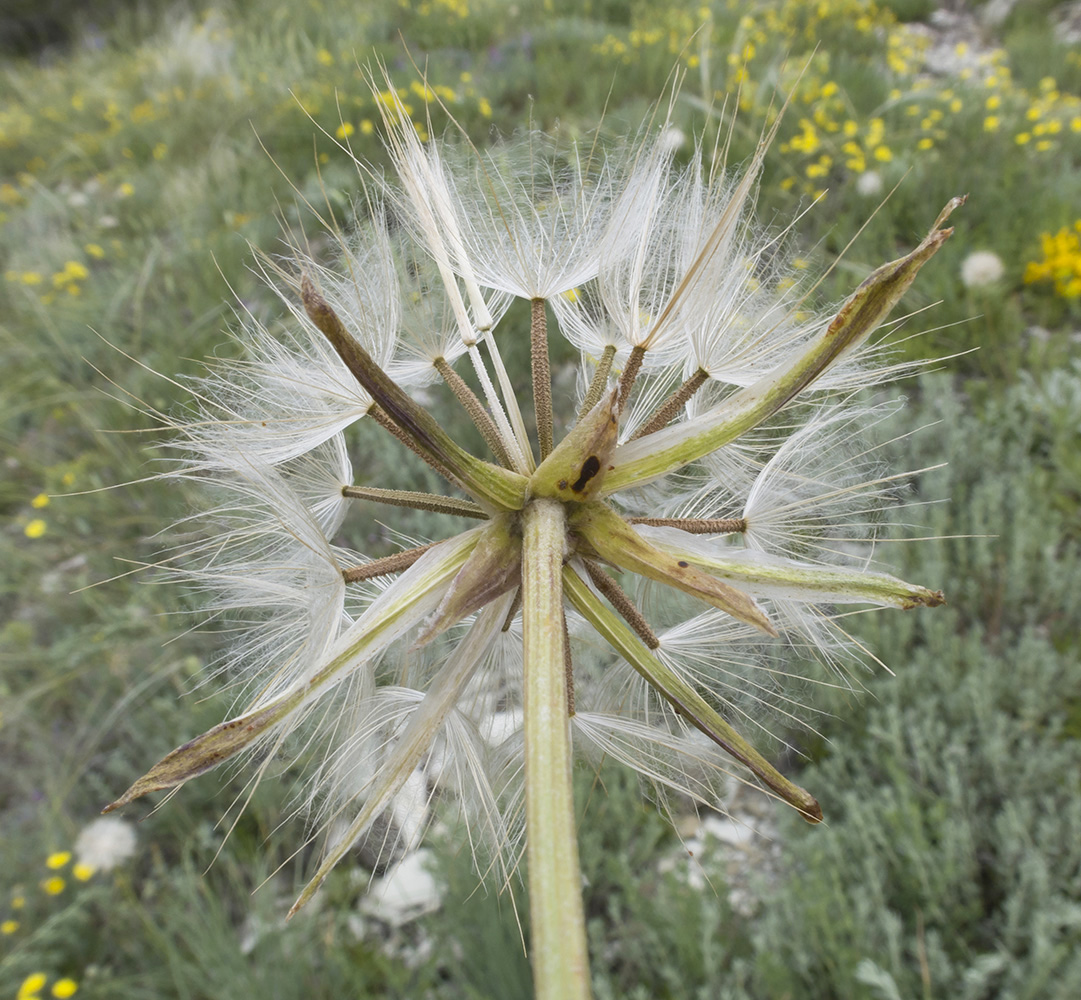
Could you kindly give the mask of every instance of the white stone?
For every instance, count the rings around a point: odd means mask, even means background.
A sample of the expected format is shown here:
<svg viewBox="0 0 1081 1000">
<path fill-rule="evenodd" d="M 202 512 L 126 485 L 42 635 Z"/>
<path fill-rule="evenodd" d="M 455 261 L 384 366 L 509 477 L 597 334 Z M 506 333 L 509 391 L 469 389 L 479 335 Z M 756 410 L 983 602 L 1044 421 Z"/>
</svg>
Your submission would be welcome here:
<svg viewBox="0 0 1081 1000">
<path fill-rule="evenodd" d="M 424 848 L 407 855 L 383 876 L 372 881 L 368 892 L 361 902 L 361 910 L 395 927 L 399 927 L 439 908 L 441 904 L 441 895 L 438 884 L 427 868 L 432 853 Z"/>
<path fill-rule="evenodd" d="M 723 843 L 740 847 L 750 844 L 756 836 L 755 832 L 748 824 L 738 822 L 732 819 L 719 816 L 708 816 L 703 822 L 704 833 L 715 838 Z"/>
</svg>

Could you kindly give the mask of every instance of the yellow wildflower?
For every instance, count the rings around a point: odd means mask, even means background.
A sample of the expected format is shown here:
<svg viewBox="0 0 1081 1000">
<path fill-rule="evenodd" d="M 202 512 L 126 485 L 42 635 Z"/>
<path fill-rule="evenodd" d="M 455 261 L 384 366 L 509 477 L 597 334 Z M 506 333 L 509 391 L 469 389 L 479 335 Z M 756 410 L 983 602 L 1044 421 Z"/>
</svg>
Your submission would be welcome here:
<svg viewBox="0 0 1081 1000">
<path fill-rule="evenodd" d="M 44 986 L 47 981 L 47 977 L 44 973 L 36 972 L 26 977 L 23 981 L 18 990 L 17 995 L 18 1000 L 24 1000 L 39 992 Z"/>
<path fill-rule="evenodd" d="M 38 518 L 30 521 L 24 528 L 24 534 L 27 538 L 34 539 L 42 537 L 46 531 L 46 522 L 42 519 Z"/>
</svg>

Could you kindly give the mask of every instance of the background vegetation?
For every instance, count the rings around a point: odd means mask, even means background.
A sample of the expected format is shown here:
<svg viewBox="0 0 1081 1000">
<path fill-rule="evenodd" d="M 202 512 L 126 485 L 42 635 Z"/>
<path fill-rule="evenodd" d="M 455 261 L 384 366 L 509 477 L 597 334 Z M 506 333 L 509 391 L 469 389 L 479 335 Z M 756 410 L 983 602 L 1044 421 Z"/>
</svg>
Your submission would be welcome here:
<svg viewBox="0 0 1081 1000">
<path fill-rule="evenodd" d="M 232 300 L 270 317 L 272 299 L 251 271 L 247 242 L 273 252 L 282 221 L 318 233 L 296 206 L 302 197 L 344 213 L 357 189 L 355 169 L 338 143 L 381 163 L 377 110 L 363 68 L 382 57 L 423 129 L 448 125 L 409 60 L 423 65 L 444 106 L 476 141 L 529 123 L 569 135 L 636 131 L 675 65 L 687 72 L 675 117 L 687 136 L 727 131 L 738 105 L 731 160 L 745 158 L 784 94 L 793 94 L 761 186 L 759 216 L 777 226 L 820 198 L 799 225 L 799 244 L 814 267 L 831 263 L 894 185 L 823 291 L 840 296 L 874 266 L 913 246 L 950 195 L 969 192 L 952 240 L 920 277 L 907 307 L 936 306 L 905 325 L 899 350 L 910 358 L 961 354 L 903 387 L 911 403 L 895 432 L 935 425 L 892 446 L 900 468 L 947 467 L 912 478 L 921 524 L 912 534 L 947 537 L 889 550 L 899 574 L 946 589 L 951 607 L 935 614 L 861 616 L 858 634 L 896 670 L 867 676 L 867 696 L 818 698 L 824 738 L 788 764 L 820 796 L 830 825 L 813 830 L 781 815 L 778 858 L 755 880 L 750 915 L 730 909 L 723 865 L 703 890 L 680 873 L 680 841 L 621 774 L 605 772 L 606 797 L 583 774 L 583 844 L 597 997 L 866 998 L 1071 998 L 1081 994 L 1081 363 L 1081 51 L 1058 20 L 1071 5 L 1035 0 L 991 24 L 981 4 L 952 4 L 946 21 L 930 0 L 682 3 L 614 0 L 349 0 L 105 3 L 51 2 L 6 5 L 0 21 L 0 448 L 0 754 L 0 996 L 161 997 L 529 997 L 529 977 L 509 899 L 478 885 L 450 830 L 435 838 L 445 907 L 389 937 L 357 933 L 357 905 L 369 878 L 360 865 L 339 872 L 314 909 L 284 927 L 280 917 L 311 858 L 290 855 L 302 834 L 285 781 L 264 783 L 227 841 L 218 820 L 242 785 L 228 776 L 197 781 L 139 825 L 135 857 L 111 872 L 76 871 L 64 856 L 85 824 L 155 758 L 223 717 L 226 701 L 193 688 L 215 641 L 194 633 L 178 594 L 126 577 L 86 590 L 152 556 L 155 533 L 188 508 L 176 488 L 153 482 L 93 492 L 146 476 L 153 453 L 134 401 L 167 411 L 181 392 L 167 379 L 224 350 Z M 372 454 L 373 479 L 396 458 L 390 448 Z"/>
</svg>

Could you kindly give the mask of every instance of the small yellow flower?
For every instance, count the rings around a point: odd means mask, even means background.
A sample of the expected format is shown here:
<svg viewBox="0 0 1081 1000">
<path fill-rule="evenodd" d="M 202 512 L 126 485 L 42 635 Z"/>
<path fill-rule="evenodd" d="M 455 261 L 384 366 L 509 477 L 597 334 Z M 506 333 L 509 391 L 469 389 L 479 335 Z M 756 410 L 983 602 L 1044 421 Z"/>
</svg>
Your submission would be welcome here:
<svg viewBox="0 0 1081 1000">
<path fill-rule="evenodd" d="M 478 109 L 481 115 L 486 118 L 490 118 L 492 115 L 492 108 L 490 103 L 487 98 L 481 97 L 478 102 Z"/>
<path fill-rule="evenodd" d="M 1023 145 L 1027 143 L 1031 140 L 1031 134 L 1027 132 L 1022 132 L 1015 135 L 1015 143 L 1019 145 Z"/>
<path fill-rule="evenodd" d="M 44 891 L 49 895 L 57 895 L 64 891 L 66 884 L 65 880 L 59 876 L 55 876 L 42 881 L 41 886 Z"/>
<path fill-rule="evenodd" d="M 51 869 L 56 870 L 65 866 L 71 859 L 72 855 L 70 851 L 55 852 L 49 855 L 46 861 L 46 866 Z"/>
<path fill-rule="evenodd" d="M 370 135 L 374 133 L 375 127 L 373 122 L 369 119 L 365 118 L 360 122 L 360 130 L 363 135 Z"/>
<path fill-rule="evenodd" d="M 48 505 L 50 501 L 50 497 L 44 493 L 40 493 L 31 500 L 31 506 L 36 509 L 42 508 Z"/>
<path fill-rule="evenodd" d="M 884 162 L 892 161 L 893 155 L 890 149 L 884 145 L 879 145 L 874 150 L 874 155 L 875 159 Z"/>
<path fill-rule="evenodd" d="M 65 264 L 62 270 L 54 274 L 52 278 L 53 287 L 60 288 L 78 281 L 85 280 L 89 275 L 89 271 L 81 262 L 69 260 Z"/>
<path fill-rule="evenodd" d="M 1000 122 L 998 116 L 993 115 L 985 117 L 983 124 L 984 131 L 989 132 L 994 132 L 999 128 Z"/>
<path fill-rule="evenodd" d="M 354 134 L 356 130 L 354 125 L 349 122 L 343 122 L 337 129 L 335 133 L 336 137 L 340 139 L 345 139 Z"/>
<path fill-rule="evenodd" d="M 0 923 L 0 934 L 7 935 L 14 934 L 20 926 L 18 921 L 11 919 L 7 919 Z"/>
<path fill-rule="evenodd" d="M 123 182 L 116 191 L 120 197 L 129 197 L 133 195 L 135 191 L 134 185 L 129 182 Z"/>
<path fill-rule="evenodd" d="M 84 246 L 84 250 L 91 258 L 100 259 L 105 256 L 105 251 L 98 243 L 89 243 Z"/>
<path fill-rule="evenodd" d="M 44 986 L 47 981 L 47 977 L 44 973 L 36 972 L 26 977 L 20 986 L 17 995 L 18 1000 L 23 1000 L 39 992 Z"/>
<path fill-rule="evenodd" d="M 30 521 L 24 528 L 24 534 L 27 538 L 34 539 L 42 537 L 46 531 L 47 524 L 43 519 L 37 518 Z"/>
<path fill-rule="evenodd" d="M 320 48 L 316 54 L 316 59 L 322 66 L 331 66 L 335 62 L 334 57 L 330 51 L 324 48 Z"/>
<path fill-rule="evenodd" d="M 86 882 L 94 875 L 95 871 L 93 866 L 85 863 L 75 863 L 72 869 L 72 875 L 79 881 Z"/>
<path fill-rule="evenodd" d="M 76 993 L 78 986 L 76 982 L 69 978 L 63 978 L 58 980 L 51 988 L 51 994 L 59 1000 L 63 1000 L 70 997 Z"/>
<path fill-rule="evenodd" d="M 934 144 L 933 140 L 929 137 L 922 137 L 917 143 L 917 149 L 922 150 L 927 150 L 932 148 Z"/>
<path fill-rule="evenodd" d="M 17 894 L 12 897 L 11 905 L 13 909 L 18 910 L 23 908 L 26 902 L 25 895 Z"/>
</svg>

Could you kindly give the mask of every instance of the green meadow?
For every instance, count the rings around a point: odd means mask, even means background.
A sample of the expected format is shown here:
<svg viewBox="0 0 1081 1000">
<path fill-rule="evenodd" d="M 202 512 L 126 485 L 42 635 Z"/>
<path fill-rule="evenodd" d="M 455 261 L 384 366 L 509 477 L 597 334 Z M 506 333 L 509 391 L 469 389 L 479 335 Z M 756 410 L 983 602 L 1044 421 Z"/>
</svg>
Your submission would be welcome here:
<svg viewBox="0 0 1081 1000">
<path fill-rule="evenodd" d="M 596 997 L 737 1000 L 1067 1000 L 1081 994 L 1081 27 L 1070 3 L 951 4 L 945 19 L 931 0 L 683 3 L 660 0 L 332 0 L 36 4 L 15 0 L 0 18 L 0 997 L 93 1000 L 356 997 L 529 998 L 533 989 L 523 945 L 524 887 L 482 883 L 452 821 L 434 823 L 430 839 L 443 900 L 439 910 L 388 931 L 360 914 L 372 874 L 359 856 L 338 867 L 314 904 L 286 925 L 283 915 L 318 860 L 298 807 L 299 777 L 282 764 L 249 795 L 248 774 L 228 767 L 125 810 L 135 842 L 116 865 L 80 863 L 79 837 L 103 808 L 168 751 L 227 717 L 235 695 L 206 677 L 223 637 L 201 628 L 190 597 L 151 572 L 169 526 L 198 508 L 183 481 L 163 480 L 160 415 L 182 407 L 204 359 L 231 356 L 240 312 L 273 324 L 282 307 L 259 273 L 253 249 L 272 256 L 300 234 L 315 255 L 331 252 L 322 222 L 346 224 L 362 185 L 355 159 L 383 167 L 380 63 L 422 136 L 465 133 L 477 146 L 527 127 L 605 143 L 641 133 L 663 99 L 684 160 L 726 146 L 729 163 L 745 162 L 784 109 L 762 174 L 756 215 L 766 228 L 792 229 L 799 265 L 826 275 L 816 294 L 838 302 L 879 264 L 911 251 L 952 196 L 968 194 L 948 243 L 921 273 L 887 331 L 899 362 L 930 362 L 875 396 L 909 403 L 881 433 L 892 471 L 912 469 L 897 524 L 875 555 L 899 575 L 946 591 L 947 608 L 853 616 L 846 625 L 878 660 L 848 688 L 796 691 L 814 713 L 814 736 L 778 717 L 770 753 L 821 802 L 828 822 L 811 828 L 781 806 L 763 805 L 774 833 L 768 866 L 744 873 L 704 856 L 702 879 L 689 878 L 681 836 L 617 767 L 581 772 L 579 826 Z M 377 484 L 401 461 L 395 444 L 372 437 L 364 474 Z M 395 548 L 389 534 L 351 541 L 378 557 Z M 425 517 L 411 512 L 397 528 L 422 537 Z M 735 907 L 728 884 L 738 878 L 751 902 Z"/>
</svg>

